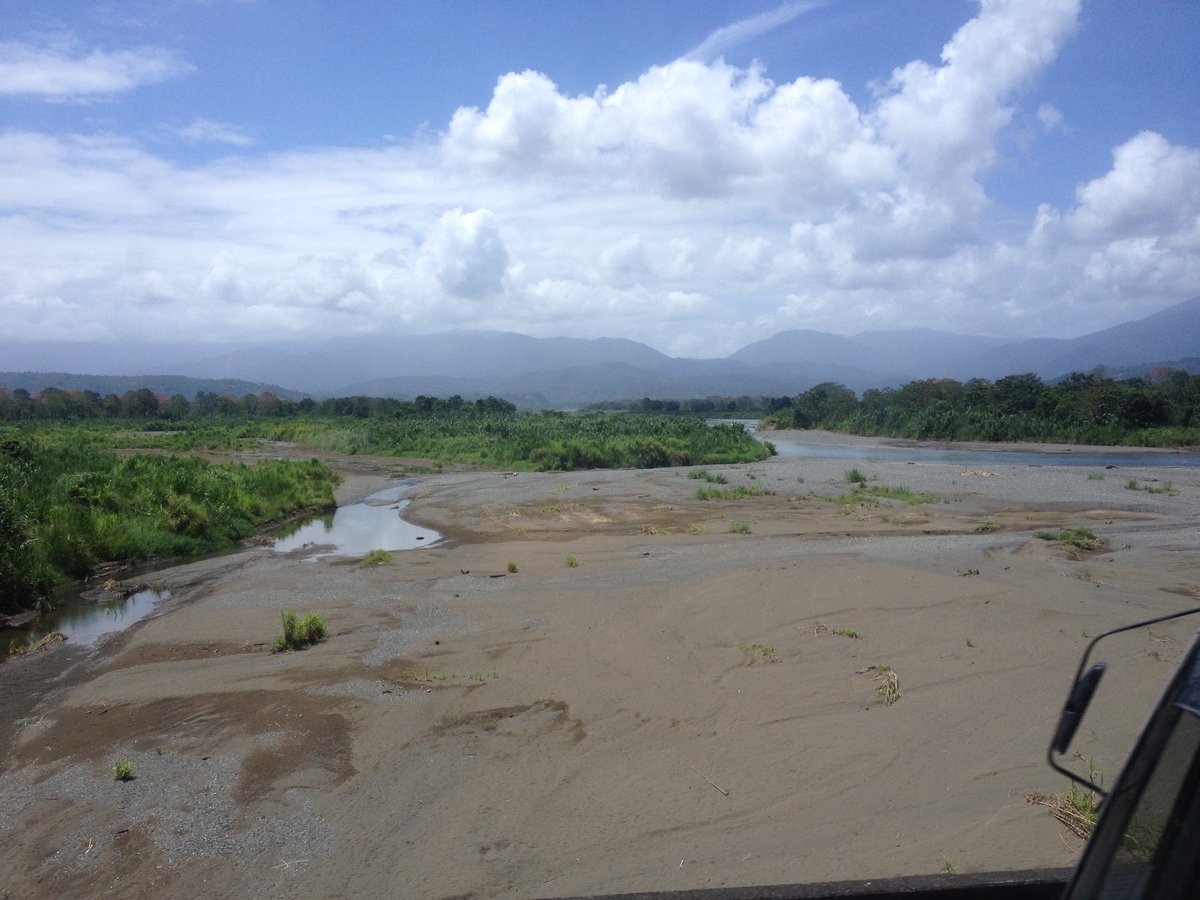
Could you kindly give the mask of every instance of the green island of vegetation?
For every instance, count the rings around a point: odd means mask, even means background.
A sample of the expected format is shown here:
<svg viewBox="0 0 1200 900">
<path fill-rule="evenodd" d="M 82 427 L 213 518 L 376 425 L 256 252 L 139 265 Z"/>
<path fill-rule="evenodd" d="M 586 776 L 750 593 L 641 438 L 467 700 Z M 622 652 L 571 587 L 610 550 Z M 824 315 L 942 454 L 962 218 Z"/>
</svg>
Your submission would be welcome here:
<svg viewBox="0 0 1200 900">
<path fill-rule="evenodd" d="M 194 402 L 178 395 L 167 399 L 146 391 L 132 391 L 120 396 L 47 389 L 36 394 L 0 389 L 0 419 L 27 428 L 49 422 L 72 426 L 74 443 L 106 448 L 139 448 L 181 452 L 198 449 L 227 450 L 256 448 L 262 440 L 291 442 L 330 452 L 428 458 L 437 462 L 552 471 L 598 468 L 643 468 L 748 462 L 768 458 L 774 449 L 751 436 L 741 424 L 707 424 L 700 416 L 634 416 L 604 412 L 518 411 L 512 403 L 492 397 L 471 402 L 456 396 L 445 400 L 422 396 L 411 402 L 367 396 L 290 402 L 267 393 L 237 399 L 200 393 Z"/>
<path fill-rule="evenodd" d="M 193 556 L 230 546 L 272 523 L 307 512 L 332 508 L 337 477 L 322 461 L 262 460 L 253 465 L 210 462 L 188 454 L 196 451 L 260 449 L 264 441 L 293 443 L 316 451 L 426 458 L 438 466 L 450 463 L 546 471 L 598 468 L 645 468 L 758 461 L 771 455 L 774 448 L 757 440 L 739 424 L 707 425 L 701 417 L 624 415 L 617 413 L 520 412 L 505 400 L 419 397 L 414 401 L 359 397 L 292 402 L 267 393 L 236 398 L 206 394 L 165 398 L 143 389 L 110 396 L 51 388 L 35 393 L 0 388 L 0 612 L 47 604 L 57 583 L 88 576 L 102 563 Z"/>
</svg>

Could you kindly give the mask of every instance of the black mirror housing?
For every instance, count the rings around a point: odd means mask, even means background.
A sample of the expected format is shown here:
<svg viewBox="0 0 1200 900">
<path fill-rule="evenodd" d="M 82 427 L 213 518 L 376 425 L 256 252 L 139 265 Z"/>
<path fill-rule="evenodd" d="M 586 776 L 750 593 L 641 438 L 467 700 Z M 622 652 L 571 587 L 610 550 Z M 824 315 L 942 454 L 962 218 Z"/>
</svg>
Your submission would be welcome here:
<svg viewBox="0 0 1200 900">
<path fill-rule="evenodd" d="M 1064 754 L 1077 729 L 1107 667 L 1105 662 L 1097 662 L 1082 678 L 1078 679 L 1071 691 L 1065 704 L 1051 746 L 1055 753 Z"/>
</svg>

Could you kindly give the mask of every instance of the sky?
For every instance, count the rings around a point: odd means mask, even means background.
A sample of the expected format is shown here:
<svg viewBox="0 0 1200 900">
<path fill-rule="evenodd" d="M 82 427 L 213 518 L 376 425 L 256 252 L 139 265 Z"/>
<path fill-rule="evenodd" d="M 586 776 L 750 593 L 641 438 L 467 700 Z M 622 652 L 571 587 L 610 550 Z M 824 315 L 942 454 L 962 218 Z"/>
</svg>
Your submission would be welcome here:
<svg viewBox="0 0 1200 900">
<path fill-rule="evenodd" d="M 5 346 L 46 341 L 218 345 L 486 328 L 544 336 L 632 338 L 675 356 L 717 357 L 785 329 L 805 328 L 844 334 L 914 327 L 1011 338 L 1075 336 L 1145 316 L 1200 294 L 1200 5 L 1193 0 L 599 0 L 106 0 L 6 0 L 0 10 L 0 370 Z"/>
</svg>

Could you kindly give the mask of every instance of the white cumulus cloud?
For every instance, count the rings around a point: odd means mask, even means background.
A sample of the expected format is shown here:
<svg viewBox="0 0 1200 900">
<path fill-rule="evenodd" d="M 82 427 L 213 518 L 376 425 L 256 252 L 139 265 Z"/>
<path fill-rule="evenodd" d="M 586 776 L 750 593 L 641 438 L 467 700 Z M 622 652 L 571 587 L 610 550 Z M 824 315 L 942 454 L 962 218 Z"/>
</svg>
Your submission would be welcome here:
<svg viewBox="0 0 1200 900">
<path fill-rule="evenodd" d="M 486 208 L 465 213 L 459 208 L 444 213 L 424 250 L 439 282 L 451 295 L 472 299 L 482 299 L 498 293 L 503 289 L 509 256 L 493 213 Z"/>
<path fill-rule="evenodd" d="M 746 190 L 781 190 L 818 200 L 887 181 L 896 177 L 895 150 L 879 142 L 871 126 L 835 81 L 803 78 L 777 88 L 757 66 L 745 70 L 720 62 L 711 65 L 683 60 L 652 68 L 636 81 L 591 96 L 567 97 L 546 76 L 536 72 L 510 73 L 500 79 L 487 109 L 461 108 L 454 116 L 442 143 L 449 162 L 508 177 L 602 180 L 682 197 L 718 196 Z"/>
<path fill-rule="evenodd" d="M 1063 40 L 1074 31 L 1080 0 L 983 0 L 979 15 L 961 27 L 942 50 L 942 65 L 935 67 L 917 59 L 894 71 L 886 95 L 873 115 L 883 137 L 900 152 L 913 176 L 970 178 L 993 164 L 996 136 L 1010 121 L 1014 111 L 1010 98 L 1055 58 Z"/>
<path fill-rule="evenodd" d="M 1077 191 L 1078 206 L 1069 214 L 1069 224 L 1075 233 L 1086 238 L 1156 237 L 1166 238 L 1179 232 L 1195 229 L 1200 218 L 1200 149 L 1172 145 L 1162 136 L 1153 132 L 1143 132 L 1113 150 L 1113 168 L 1108 173 L 1081 186 Z"/>
</svg>

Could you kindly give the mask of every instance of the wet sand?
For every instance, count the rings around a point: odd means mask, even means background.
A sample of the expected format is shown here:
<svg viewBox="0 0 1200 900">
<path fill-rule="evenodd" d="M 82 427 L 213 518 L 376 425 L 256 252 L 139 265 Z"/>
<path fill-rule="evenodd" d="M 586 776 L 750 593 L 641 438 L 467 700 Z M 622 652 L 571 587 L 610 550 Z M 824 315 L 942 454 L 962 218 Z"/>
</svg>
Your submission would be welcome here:
<svg viewBox="0 0 1200 900">
<path fill-rule="evenodd" d="M 456 471 L 412 479 L 407 517 L 446 535 L 438 546 L 399 553 L 382 567 L 251 550 L 142 577 L 173 592 L 158 614 L 89 651 L 63 646 L 0 666 L 5 760 L 0 777 L 0 858 L 7 896 L 554 897 L 939 873 L 1071 865 L 1080 843 L 1043 808 L 1025 803 L 1026 793 L 1066 787 L 1044 762 L 1045 748 L 1087 636 L 1139 619 L 1193 607 L 1200 596 L 1200 471 L 1174 468 L 1138 469 L 1138 481 L 1172 491 L 1127 490 L 1129 472 L 1017 466 L 967 471 L 951 465 L 858 464 L 874 486 L 904 486 L 936 503 L 843 503 L 845 462 L 778 458 L 744 466 L 710 466 L 728 485 L 688 478 L 690 469 L 546 474 Z M 1198 626 L 1188 619 L 1106 644 L 1111 669 L 1075 744 L 1111 781 L 1147 711 Z M 322 612 L 331 636 L 302 653 L 271 654 L 281 609 Z M 1083 555 L 1033 537 L 1035 529 L 1086 524 L 1109 541 L 1105 551 Z M 387 485 L 391 462 L 352 460 L 338 498 L 344 503 Z M 885 664 L 899 676 L 901 699 L 885 707 L 875 677 Z M 698 486 L 764 490 L 739 500 L 697 500 Z M 113 780 L 115 759 L 133 760 L 133 781 Z"/>
</svg>

